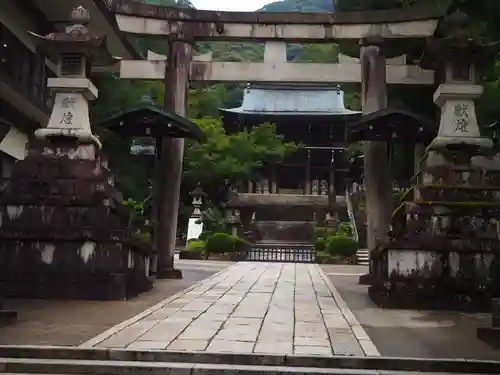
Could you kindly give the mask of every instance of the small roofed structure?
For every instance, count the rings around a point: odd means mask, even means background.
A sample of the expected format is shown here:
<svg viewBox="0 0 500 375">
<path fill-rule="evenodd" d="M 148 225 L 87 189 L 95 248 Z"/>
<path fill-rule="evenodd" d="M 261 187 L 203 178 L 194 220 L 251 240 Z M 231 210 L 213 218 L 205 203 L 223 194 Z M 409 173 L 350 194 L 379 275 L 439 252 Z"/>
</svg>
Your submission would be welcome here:
<svg viewBox="0 0 500 375">
<path fill-rule="evenodd" d="M 352 142 L 363 141 L 384 141 L 391 142 L 396 141 L 420 143 L 430 142 L 435 137 L 437 126 L 430 120 L 424 117 L 402 109 L 392 108 L 387 108 L 363 116 L 355 123 L 348 127 L 348 141 Z"/>
<path fill-rule="evenodd" d="M 162 137 L 181 138 L 188 138 L 203 142 L 205 138 L 205 134 L 195 123 L 175 113 L 167 112 L 157 107 L 153 99 L 149 97 L 143 97 L 137 106 L 132 108 L 120 111 L 113 115 L 101 121 L 100 124 L 106 124 L 107 128 L 115 132 L 123 137 L 147 137 L 158 138 Z"/>
</svg>

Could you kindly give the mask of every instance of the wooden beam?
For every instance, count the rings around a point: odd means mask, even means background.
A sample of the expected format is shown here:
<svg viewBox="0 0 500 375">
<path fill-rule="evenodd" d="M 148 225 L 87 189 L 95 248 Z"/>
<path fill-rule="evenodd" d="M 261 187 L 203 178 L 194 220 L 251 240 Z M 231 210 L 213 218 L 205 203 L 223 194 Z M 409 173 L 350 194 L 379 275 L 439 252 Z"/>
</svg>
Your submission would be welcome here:
<svg viewBox="0 0 500 375">
<path fill-rule="evenodd" d="M 358 12 L 226 12 L 157 6 L 142 3 L 132 0 L 110 0 L 110 10 L 115 13 L 117 22 L 121 31 L 142 36 L 156 36 L 175 35 L 196 40 L 244 40 L 263 41 L 277 39 L 292 42 L 329 42 L 340 39 L 358 39 L 368 36 L 381 36 L 388 39 L 409 38 L 423 38 L 433 35 L 439 21 L 448 11 L 452 0 L 438 2 L 428 5 L 421 5 L 403 9 L 395 9 Z"/>
<path fill-rule="evenodd" d="M 281 82 L 294 83 L 324 83 L 328 84 L 351 83 L 361 83 L 361 67 L 360 63 L 336 64 L 309 63 L 269 62 L 223 62 L 203 61 L 195 56 L 191 64 L 190 81 L 212 82 L 253 83 L 277 83 Z M 434 85 L 434 70 L 424 70 L 417 66 L 411 65 L 387 65 L 387 84 L 419 85 Z M 124 79 L 135 79 L 160 80 L 164 78 L 166 60 L 151 60 L 145 61 L 125 60 L 120 62 L 120 77 Z"/>
<path fill-rule="evenodd" d="M 117 14 L 116 19 L 119 28 L 122 32 L 144 37 L 163 37 L 173 35 L 191 40 L 202 41 L 247 41 L 262 42 L 272 40 L 279 40 L 291 43 L 329 43 L 343 39 L 357 40 L 369 36 L 378 36 L 388 39 L 424 38 L 432 36 L 435 32 L 439 20 L 424 20 L 395 23 L 369 24 L 343 24 L 339 25 L 331 24 L 279 24 L 229 23 L 222 25 L 215 22 L 200 22 L 176 21 L 148 18 Z"/>
</svg>

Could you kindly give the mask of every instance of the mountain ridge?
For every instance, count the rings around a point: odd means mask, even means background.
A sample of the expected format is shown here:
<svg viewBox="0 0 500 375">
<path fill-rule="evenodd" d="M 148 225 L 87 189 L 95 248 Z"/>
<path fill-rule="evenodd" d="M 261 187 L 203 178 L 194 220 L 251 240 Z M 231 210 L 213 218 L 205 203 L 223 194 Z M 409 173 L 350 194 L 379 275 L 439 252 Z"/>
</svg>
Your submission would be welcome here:
<svg viewBox="0 0 500 375">
<path fill-rule="evenodd" d="M 267 4 L 258 10 L 264 12 L 295 12 L 293 11 L 302 12 L 330 12 L 334 11 L 334 0 L 280 0 L 282 1 L 277 1 Z"/>
<path fill-rule="evenodd" d="M 256 11 L 263 12 L 330 12 L 334 11 L 334 0 L 281 0 L 268 3 Z M 190 0 L 142 0 L 141 2 L 149 5 L 170 6 L 175 6 L 187 8 L 195 8 Z"/>
</svg>

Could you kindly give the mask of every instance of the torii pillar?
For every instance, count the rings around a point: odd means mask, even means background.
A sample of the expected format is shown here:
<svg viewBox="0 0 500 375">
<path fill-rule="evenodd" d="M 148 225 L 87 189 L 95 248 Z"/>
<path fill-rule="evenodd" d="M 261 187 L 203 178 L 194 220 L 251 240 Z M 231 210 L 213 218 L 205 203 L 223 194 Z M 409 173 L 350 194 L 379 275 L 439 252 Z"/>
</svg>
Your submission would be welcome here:
<svg viewBox="0 0 500 375">
<path fill-rule="evenodd" d="M 157 256 L 156 278 L 182 278 L 182 272 L 174 268 L 174 250 L 176 242 L 180 190 L 182 175 L 184 147 L 184 138 L 163 138 L 158 146 L 159 158 L 159 163 L 157 163 L 157 173 L 153 214 L 153 219 L 156 219 L 155 233 L 154 237 Z M 174 40 L 169 43 L 169 50 L 165 73 L 165 79 L 164 110 L 170 112 L 174 112 L 185 118 L 187 111 L 187 104 L 190 66 L 192 58 L 192 44 L 182 40 Z"/>
<path fill-rule="evenodd" d="M 388 157 L 388 147 L 387 142 L 373 141 L 365 141 L 364 146 L 364 178 L 367 225 L 367 241 L 368 251 L 372 251 L 378 244 L 387 238 L 390 227 L 390 222 L 392 211 L 392 181 L 390 165 Z M 386 60 L 382 50 L 384 40 L 380 37 L 368 37 L 360 40 L 361 84 L 362 112 L 365 115 L 387 108 Z M 363 275 L 359 280 L 364 284 Z"/>
</svg>

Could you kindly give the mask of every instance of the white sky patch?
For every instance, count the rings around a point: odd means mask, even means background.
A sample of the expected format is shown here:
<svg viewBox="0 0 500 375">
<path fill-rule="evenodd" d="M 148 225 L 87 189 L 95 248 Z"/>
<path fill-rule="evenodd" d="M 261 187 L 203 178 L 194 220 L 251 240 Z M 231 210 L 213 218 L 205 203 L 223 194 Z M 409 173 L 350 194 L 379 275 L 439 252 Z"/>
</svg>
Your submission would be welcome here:
<svg viewBox="0 0 500 375">
<path fill-rule="evenodd" d="M 274 1 L 271 0 L 191 0 L 192 4 L 198 9 L 208 10 L 231 11 L 255 11 Z"/>
</svg>

